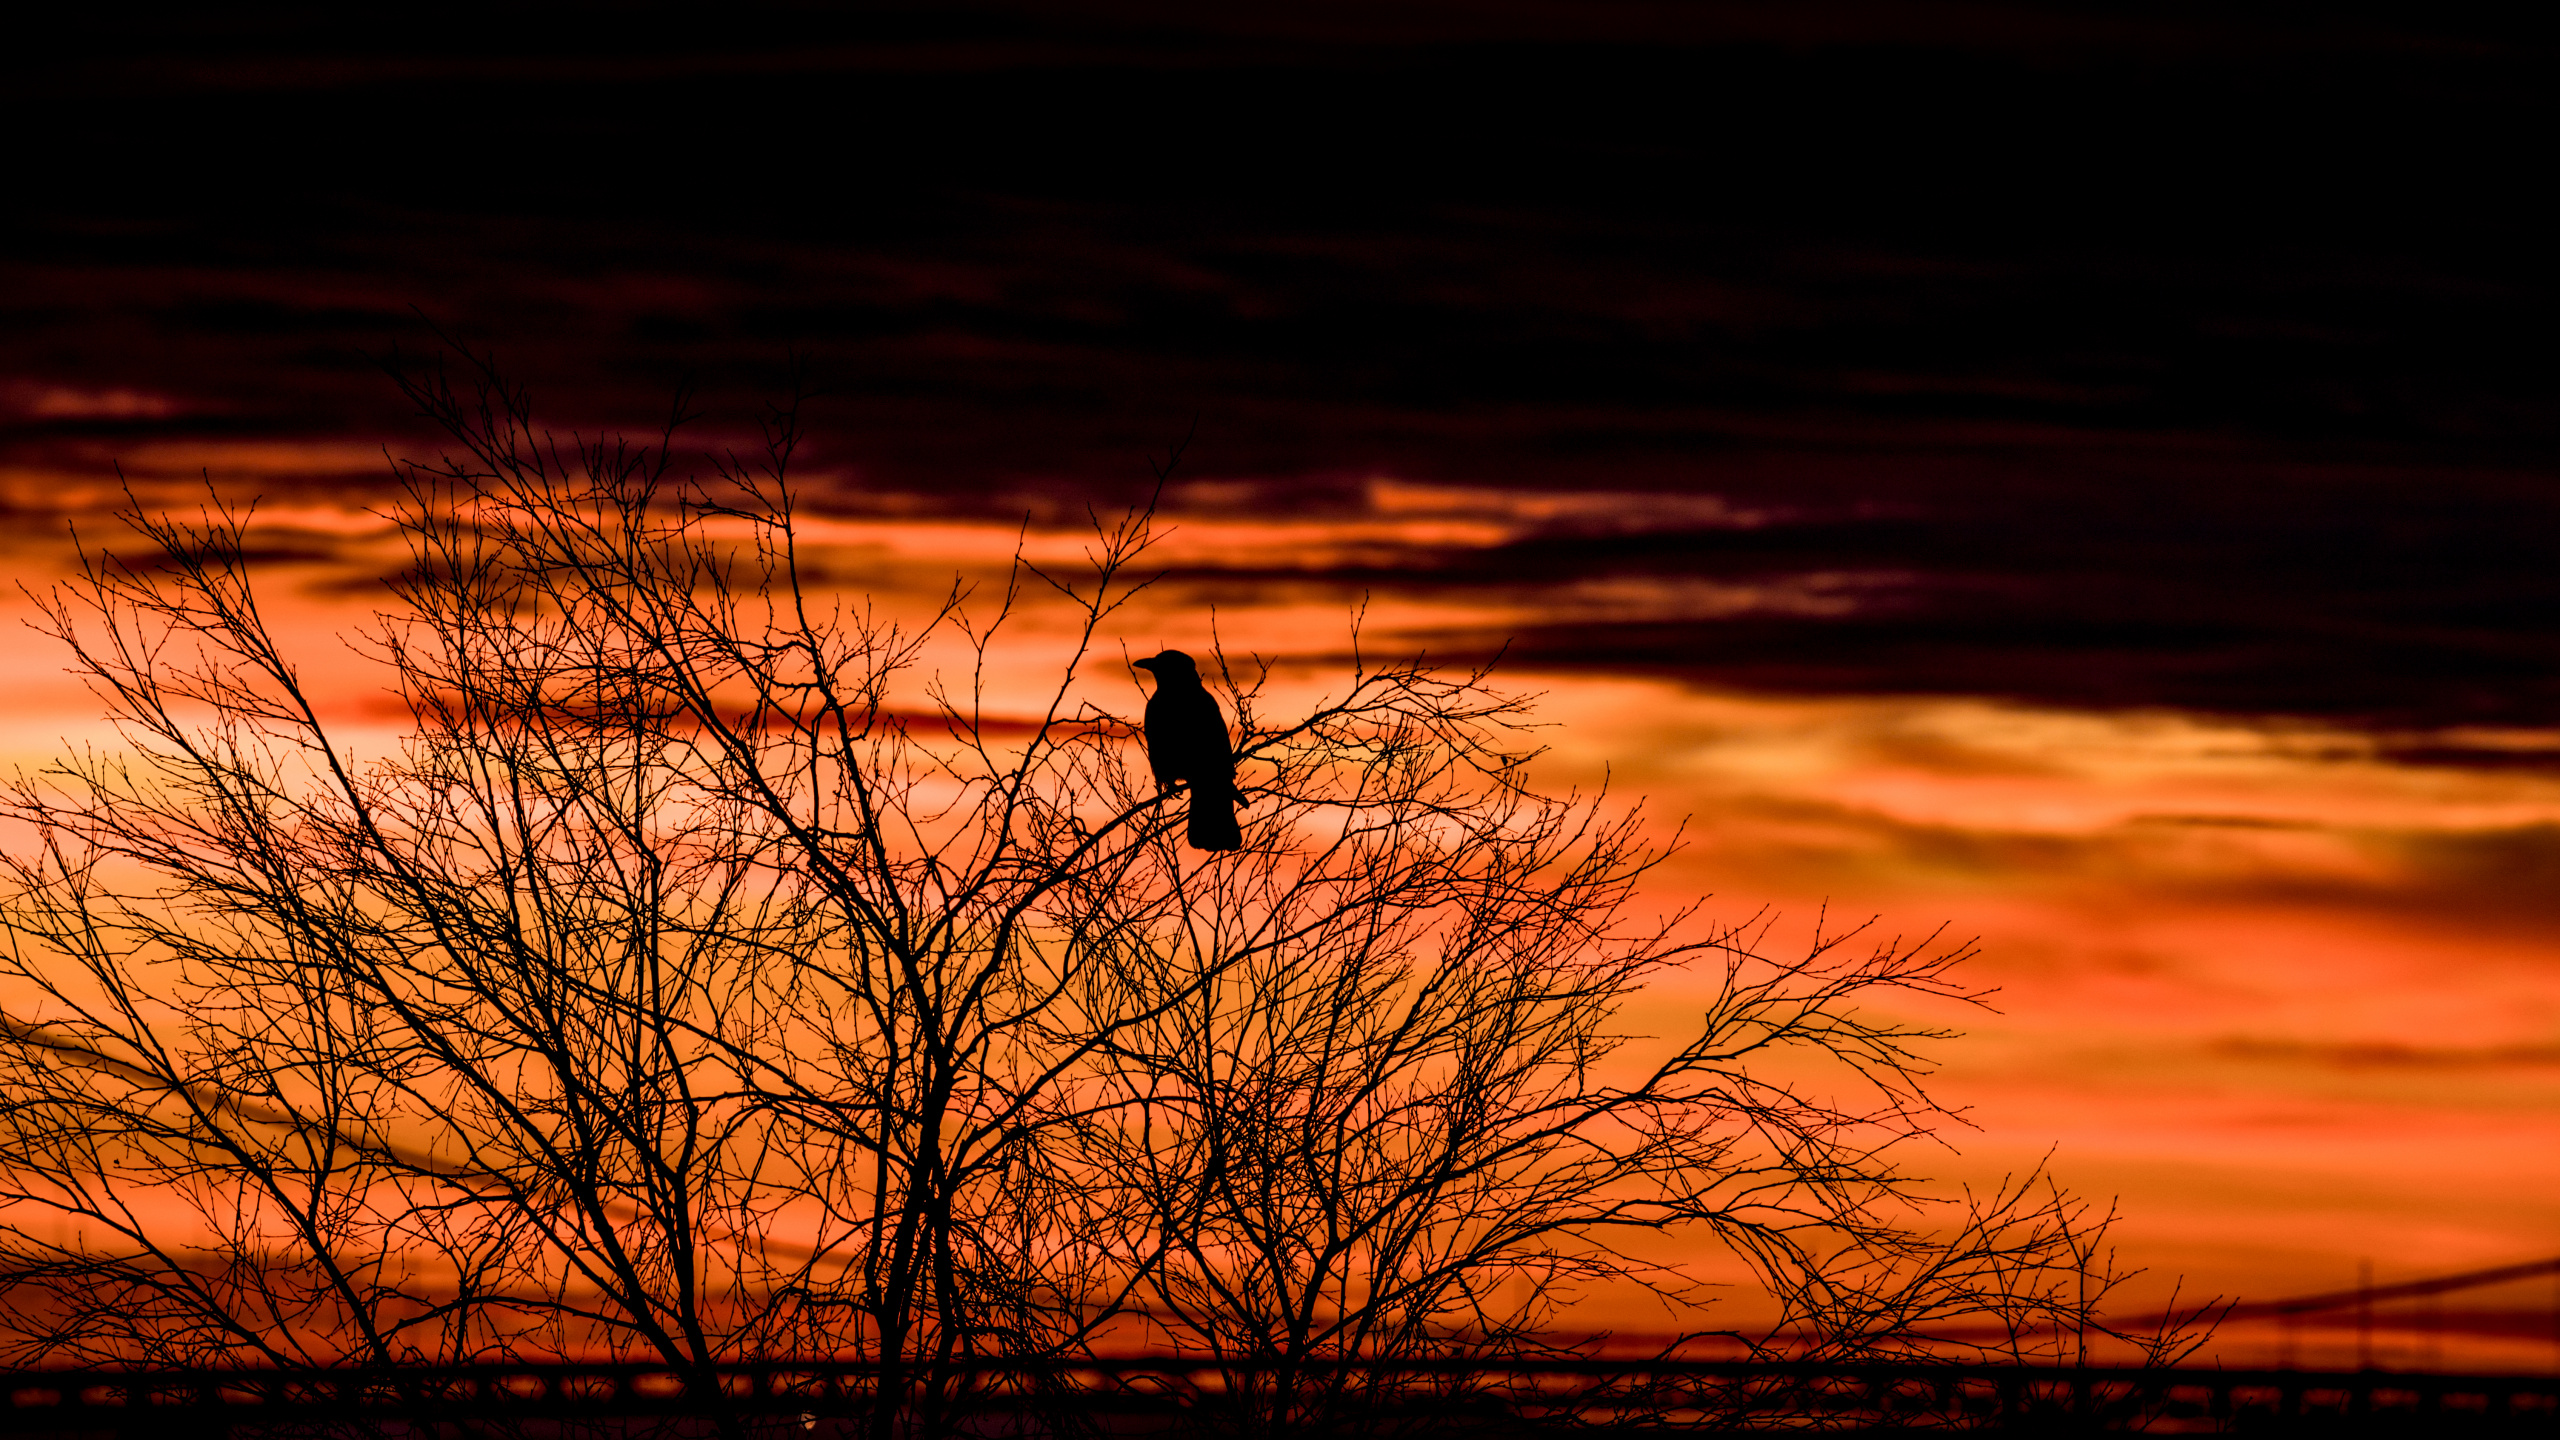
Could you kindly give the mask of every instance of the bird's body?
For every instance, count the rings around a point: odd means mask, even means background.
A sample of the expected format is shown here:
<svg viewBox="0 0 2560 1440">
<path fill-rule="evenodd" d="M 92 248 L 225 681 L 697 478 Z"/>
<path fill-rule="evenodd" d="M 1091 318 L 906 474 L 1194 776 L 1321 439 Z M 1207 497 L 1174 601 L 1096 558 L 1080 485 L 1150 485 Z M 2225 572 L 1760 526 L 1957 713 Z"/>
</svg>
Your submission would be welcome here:
<svg viewBox="0 0 2560 1440">
<path fill-rule="evenodd" d="M 1186 828 L 1190 845 L 1203 851 L 1240 850 L 1242 837 L 1235 813 L 1240 798 L 1234 786 L 1234 755 L 1223 713 L 1200 681 L 1195 664 L 1186 653 L 1170 650 L 1134 663 L 1154 674 L 1158 683 L 1145 708 L 1144 729 L 1150 766 L 1160 786 L 1185 781 L 1192 792 Z"/>
</svg>

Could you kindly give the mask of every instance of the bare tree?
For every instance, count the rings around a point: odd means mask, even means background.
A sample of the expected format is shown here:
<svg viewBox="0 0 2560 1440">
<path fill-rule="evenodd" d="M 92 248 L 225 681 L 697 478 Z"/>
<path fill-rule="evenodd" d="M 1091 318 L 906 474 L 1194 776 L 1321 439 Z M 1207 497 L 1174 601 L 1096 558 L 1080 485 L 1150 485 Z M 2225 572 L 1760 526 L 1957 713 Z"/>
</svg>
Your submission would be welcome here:
<svg viewBox="0 0 2560 1440">
<path fill-rule="evenodd" d="M 2106 1280 L 2072 1201 L 2006 1191 L 1951 1230 L 1935 1222 L 1893 1156 L 1950 1119 L 1927 1098 L 1917 1047 L 1945 1037 L 1869 1013 L 1895 992 L 1957 997 L 1958 947 L 1826 941 L 1784 964 L 1689 909 L 1637 922 L 1638 889 L 1664 856 L 1634 809 L 1531 789 L 1527 702 L 1478 673 L 1356 661 L 1332 698 L 1276 721 L 1263 715 L 1263 675 L 1218 677 L 1239 722 L 1246 848 L 1197 857 L 1134 742 L 1125 689 L 1092 681 L 1153 531 L 1151 510 L 1097 522 L 1084 569 L 1065 575 L 1017 558 L 1002 589 L 896 619 L 815 589 L 792 499 L 797 409 L 775 412 L 758 455 L 680 470 L 674 423 L 653 442 L 558 440 L 487 370 L 459 389 L 437 368 L 403 380 L 454 446 L 399 471 L 406 565 L 355 646 L 412 719 L 396 749 L 363 756 L 336 734 L 258 607 L 240 510 L 128 517 L 142 546 L 95 553 L 45 611 L 118 736 L 7 786 L 0 1073 L 0 1361 L 380 1365 L 569 1353 L 644 1357 L 704 1379 L 723 1361 L 784 1355 L 867 1358 L 881 1367 L 875 1429 L 940 1428 L 973 1375 L 1147 1335 L 1232 1367 L 1248 1422 L 1295 1424 L 1375 1401 L 1395 1359 L 1519 1356 L 1549 1345 L 1575 1293 L 1617 1283 L 1698 1299 L 1647 1236 L 1722 1243 L 1781 1298 L 1787 1345 L 1874 1354 L 1927 1348 L 1930 1325 L 1988 1315 L 2024 1338 L 2084 1325 Z M 984 676 L 1032 599 L 1071 620 L 1053 684 L 1026 713 L 998 714 Z M 1675 969 L 1718 982 L 1695 1026 L 1665 1040 L 1627 1033 L 1627 1001 Z M 967 672 L 922 663 L 955 642 Z"/>
<path fill-rule="evenodd" d="M 1792 960 L 1764 954 L 1761 926 L 1702 926 L 1695 908 L 1636 920 L 1640 883 L 1669 852 L 1645 839 L 1639 811 L 1528 790 L 1518 702 L 1495 695 L 1482 674 L 1441 676 L 1407 665 L 1355 674 L 1350 701 L 1243 747 L 1268 766 L 1246 855 L 1191 877 L 1181 930 L 1128 938 L 1222 957 L 1188 1002 L 1114 1039 L 1124 1105 L 1088 1107 L 1089 1173 L 1129 1191 L 1122 1242 L 1163 1341 L 1223 1368 L 1221 1395 L 1247 1429 L 1328 1426 L 1500 1373 L 1502 1361 L 1567 1355 L 1572 1302 L 1596 1290 L 1651 1290 L 1688 1334 L 1761 1359 L 2065 1358 L 2121 1276 L 2100 1249 L 2108 1222 L 2039 1174 L 1973 1200 L 1934 1198 L 1897 1156 L 1959 1122 L 1927 1096 L 1922 1048 L 1951 1035 L 1874 1013 L 1896 996 L 1978 1001 L 1953 977 L 1969 946 L 1821 933 Z M 1719 1321 L 1706 1293 L 1660 1241 L 1737 1256 L 1771 1301 L 1748 1333 Z M 1674 971 L 1716 980 L 1692 1030 L 1647 1038 L 1627 1028 L 1629 1002 Z M 1765 1397 L 1736 1395 L 1728 1419 L 1765 1411 Z"/>
</svg>

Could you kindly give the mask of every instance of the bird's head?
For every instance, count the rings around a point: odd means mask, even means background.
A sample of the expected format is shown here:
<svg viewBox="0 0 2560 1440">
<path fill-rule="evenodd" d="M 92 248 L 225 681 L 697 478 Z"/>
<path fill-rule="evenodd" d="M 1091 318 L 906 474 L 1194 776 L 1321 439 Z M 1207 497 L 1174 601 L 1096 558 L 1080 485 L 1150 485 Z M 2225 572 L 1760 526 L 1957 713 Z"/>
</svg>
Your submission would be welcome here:
<svg viewBox="0 0 2560 1440">
<path fill-rule="evenodd" d="M 1196 665 L 1190 656 L 1178 650 L 1166 650 L 1156 655 L 1133 662 L 1136 667 L 1149 670 L 1159 681 L 1182 677 L 1197 678 Z"/>
</svg>

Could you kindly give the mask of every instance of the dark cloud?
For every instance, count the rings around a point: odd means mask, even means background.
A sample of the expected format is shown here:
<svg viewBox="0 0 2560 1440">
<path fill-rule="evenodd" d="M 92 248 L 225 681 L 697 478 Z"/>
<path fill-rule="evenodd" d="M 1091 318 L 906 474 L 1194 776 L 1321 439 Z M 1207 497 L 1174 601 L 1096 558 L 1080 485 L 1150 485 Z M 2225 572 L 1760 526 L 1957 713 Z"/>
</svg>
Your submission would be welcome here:
<svg viewBox="0 0 2560 1440">
<path fill-rule="evenodd" d="M 2055 481 L 1958 488 L 1913 483 L 1879 464 L 1866 513 L 1775 513 L 1753 526 L 1537 536 L 1494 548 L 1408 554 L 1400 565 L 1339 573 L 1343 588 L 1567 596 L 1573 586 L 1612 580 L 1621 595 L 1659 589 L 1669 609 L 1686 581 L 1771 591 L 1772 603 L 1687 619 L 1617 615 L 1405 637 L 1452 655 L 1506 654 L 1534 667 L 1671 674 L 1721 684 L 1823 693 L 1975 694 L 2099 708 L 2158 706 L 2237 714 L 2291 714 L 2380 728 L 2547 723 L 2560 712 L 2560 565 L 2553 564 L 2560 494 L 2542 493 L 2521 473 L 2464 485 L 2425 471 L 2298 470 L 2275 461 L 2152 472 L 2118 460 L 2077 487 Z M 2412 763 L 2548 765 L 2552 755 L 2420 733 L 2392 742 Z M 1985 463 L 1986 477 L 2018 464 Z"/>
<path fill-rule="evenodd" d="M 1714 615 L 1560 613 L 1515 633 L 1412 638 L 1551 665 L 1644 670 L 1781 690 L 1975 693 L 2065 704 L 2310 715 L 2401 730 L 2550 720 L 2560 688 L 2554 306 L 2538 141 L 2548 127 L 2547 44 L 2465 12 L 1807 8 L 1784 22 L 1692 5 L 1282 7 L 1221 19 L 1136 3 L 1036 10 L 759 9 L 715 25 L 652 10 L 447 11 L 432 34 L 376 32 L 332 10 L 118 11 L 119 36 L 22 47 L 0 107 L 24 145 L 0 267 L 0 468 L 95 474 L 135 446 L 218 439 L 421 440 L 372 362 L 434 347 L 433 326 L 498 352 L 562 425 L 649 424 L 688 377 L 716 422 L 734 427 L 803 360 L 828 389 L 816 459 L 863 489 L 835 503 L 985 509 L 1139 494 L 1147 456 L 1199 422 L 1193 465 L 1275 512 L 1356 512 L 1368 475 L 1501 488 L 1721 498 L 1770 518 L 1756 528 L 1672 523 L 1551 528 L 1493 552 L 1411 550 L 1327 582 L 1544 594 L 1591 583 L 1835 584 L 1848 604 Z"/>
</svg>

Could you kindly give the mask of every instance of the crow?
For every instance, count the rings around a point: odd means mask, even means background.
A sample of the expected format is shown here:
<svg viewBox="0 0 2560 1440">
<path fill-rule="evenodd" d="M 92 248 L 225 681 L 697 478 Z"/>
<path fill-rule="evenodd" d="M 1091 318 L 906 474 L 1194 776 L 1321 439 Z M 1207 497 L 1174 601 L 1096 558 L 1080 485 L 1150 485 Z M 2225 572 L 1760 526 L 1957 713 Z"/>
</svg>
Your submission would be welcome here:
<svg viewBox="0 0 2560 1440">
<path fill-rule="evenodd" d="M 1225 720 L 1214 698 L 1203 687 L 1193 660 L 1184 652 L 1168 650 L 1134 664 L 1153 673 L 1158 683 L 1145 708 L 1144 731 L 1150 765 L 1159 784 L 1169 788 L 1176 780 L 1189 782 L 1191 797 L 1186 830 L 1190 846 L 1205 851 L 1231 851 L 1241 849 L 1241 835 L 1235 812 L 1240 799 L 1234 784 L 1235 759 Z"/>
</svg>

